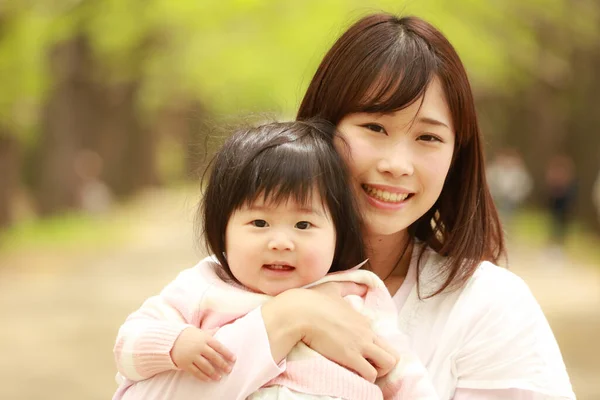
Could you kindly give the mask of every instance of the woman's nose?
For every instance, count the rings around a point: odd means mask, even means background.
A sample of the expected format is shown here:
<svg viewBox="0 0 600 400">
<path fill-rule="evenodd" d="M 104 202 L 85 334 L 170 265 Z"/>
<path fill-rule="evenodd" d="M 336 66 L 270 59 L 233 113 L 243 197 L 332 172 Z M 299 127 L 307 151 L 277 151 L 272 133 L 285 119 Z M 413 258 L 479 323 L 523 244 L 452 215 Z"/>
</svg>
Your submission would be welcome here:
<svg viewBox="0 0 600 400">
<path fill-rule="evenodd" d="M 412 175 L 414 170 L 409 143 L 408 145 L 402 140 L 397 143 L 380 149 L 381 154 L 377 164 L 377 169 L 380 173 L 389 174 L 395 177 L 398 177 L 406 175 Z"/>
<path fill-rule="evenodd" d="M 283 232 L 274 232 L 273 236 L 269 239 L 268 248 L 272 250 L 286 251 L 285 250 L 291 251 L 295 248 L 293 240 L 291 239 L 289 235 Z"/>
</svg>

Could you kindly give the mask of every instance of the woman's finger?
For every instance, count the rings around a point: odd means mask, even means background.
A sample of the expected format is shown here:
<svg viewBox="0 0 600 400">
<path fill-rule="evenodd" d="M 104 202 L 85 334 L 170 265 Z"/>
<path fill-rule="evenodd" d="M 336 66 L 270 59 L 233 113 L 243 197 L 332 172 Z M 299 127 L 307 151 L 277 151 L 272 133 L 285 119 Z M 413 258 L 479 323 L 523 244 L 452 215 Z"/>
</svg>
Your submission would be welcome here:
<svg viewBox="0 0 600 400">
<path fill-rule="evenodd" d="M 341 297 L 344 297 L 350 295 L 365 296 L 368 289 L 366 285 L 359 284 L 352 282 L 334 282 L 338 285 Z"/>
<path fill-rule="evenodd" d="M 378 336 L 375 336 L 373 342 L 376 346 L 378 346 L 394 357 L 397 363 L 399 360 L 400 355 L 397 351 L 387 340 L 383 339 Z"/>
<path fill-rule="evenodd" d="M 376 368 L 366 359 L 357 353 L 355 357 L 352 358 L 348 364 L 344 366 L 354 371 L 359 375 L 369 382 L 374 383 L 378 375 Z"/>
<path fill-rule="evenodd" d="M 373 344 L 366 346 L 363 352 L 363 357 L 367 359 L 370 363 L 376 369 L 378 377 L 384 376 L 391 371 L 396 364 L 397 363 L 397 359 L 394 354 L 387 351 L 381 347 L 374 343 Z"/>
</svg>

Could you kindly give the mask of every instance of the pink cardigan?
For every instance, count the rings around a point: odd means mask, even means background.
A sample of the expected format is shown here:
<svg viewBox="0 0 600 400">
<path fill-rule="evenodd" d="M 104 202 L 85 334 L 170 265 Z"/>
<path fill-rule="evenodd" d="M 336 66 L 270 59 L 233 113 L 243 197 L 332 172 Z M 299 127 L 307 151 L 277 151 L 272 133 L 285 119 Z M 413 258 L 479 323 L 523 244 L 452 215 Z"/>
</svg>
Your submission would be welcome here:
<svg viewBox="0 0 600 400">
<path fill-rule="evenodd" d="M 184 271 L 157 296 L 148 299 L 139 310 L 130 315 L 120 330 L 114 350 L 117 364 L 121 377 L 120 387 L 114 398 L 144 398 L 151 392 L 160 391 L 165 399 L 186 398 L 184 385 L 194 384 L 193 379 L 182 371 L 177 371 L 168 354 L 175 340 L 184 328 L 190 325 L 208 330 L 214 330 L 230 323 L 260 307 L 270 296 L 251 292 L 239 286 L 224 282 L 215 274 L 215 259 L 206 258 L 193 268 Z M 353 270 L 328 275 L 317 283 L 336 281 L 350 281 L 367 285 L 369 289 L 365 297 L 348 296 L 347 300 L 358 310 L 371 319 L 375 332 L 394 346 L 401 356 L 400 361 L 390 373 L 372 384 L 350 371 L 329 360 L 300 342 L 290 352 L 279 375 L 265 382 L 263 386 L 281 385 L 300 393 L 359 400 L 376 399 L 437 399 L 435 391 L 422 364 L 410 350 L 406 339 L 398 329 L 396 308 L 383 282 L 373 273 L 363 270 Z M 261 337 L 249 342 L 261 343 Z M 264 350 L 270 358 L 268 346 Z M 167 380 L 167 385 L 158 383 Z M 232 387 L 236 387 L 236 382 L 231 382 Z M 153 398 L 158 398 L 156 393 L 152 393 Z M 196 396 L 200 392 L 191 390 Z"/>
</svg>

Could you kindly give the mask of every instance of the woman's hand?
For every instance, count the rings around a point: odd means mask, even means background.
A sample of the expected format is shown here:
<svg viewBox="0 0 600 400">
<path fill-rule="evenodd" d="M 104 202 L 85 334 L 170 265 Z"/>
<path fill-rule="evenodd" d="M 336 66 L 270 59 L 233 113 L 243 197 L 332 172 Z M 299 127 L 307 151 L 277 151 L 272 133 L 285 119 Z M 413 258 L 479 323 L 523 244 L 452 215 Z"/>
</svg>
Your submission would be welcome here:
<svg viewBox="0 0 600 400">
<path fill-rule="evenodd" d="M 377 377 L 387 374 L 398 361 L 393 348 L 378 338 L 371 328 L 368 318 L 356 311 L 343 297 L 352 294 L 362 296 L 367 292 L 365 286 L 349 282 L 329 282 L 309 289 L 294 289 L 284 292 L 262 307 L 263 318 L 268 333 L 274 360 L 278 362 L 287 356 L 292 347 L 300 340 L 316 351 L 333 361 L 357 373 L 370 382 L 374 382 Z"/>
</svg>

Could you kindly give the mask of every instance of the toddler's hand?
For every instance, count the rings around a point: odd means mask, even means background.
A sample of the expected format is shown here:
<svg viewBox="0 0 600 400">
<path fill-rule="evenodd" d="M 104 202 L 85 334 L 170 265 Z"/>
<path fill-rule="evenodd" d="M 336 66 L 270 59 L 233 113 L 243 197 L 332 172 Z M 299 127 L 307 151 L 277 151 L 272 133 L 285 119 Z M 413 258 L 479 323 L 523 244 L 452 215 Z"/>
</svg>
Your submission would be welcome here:
<svg viewBox="0 0 600 400">
<path fill-rule="evenodd" d="M 202 381 L 220 380 L 222 375 L 230 372 L 235 361 L 235 355 L 226 348 L 210 334 L 203 330 L 192 327 L 185 328 L 176 340 L 170 352 L 171 358 L 174 364 L 180 369 L 190 373 Z"/>
</svg>

